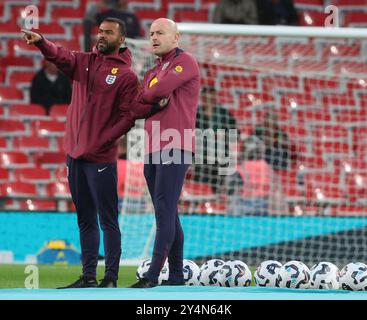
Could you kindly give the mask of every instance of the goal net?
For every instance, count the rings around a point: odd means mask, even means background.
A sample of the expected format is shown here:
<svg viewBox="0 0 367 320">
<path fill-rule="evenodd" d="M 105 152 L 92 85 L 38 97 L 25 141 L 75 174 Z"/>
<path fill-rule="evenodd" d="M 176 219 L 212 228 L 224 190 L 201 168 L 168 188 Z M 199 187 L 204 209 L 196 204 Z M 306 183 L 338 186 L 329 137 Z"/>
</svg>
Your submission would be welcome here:
<svg viewBox="0 0 367 320">
<path fill-rule="evenodd" d="M 283 263 L 289 260 L 300 260 L 311 265 L 324 259 L 340 266 L 348 262 L 367 259 L 367 97 L 366 30 L 277 27 L 223 26 L 209 25 L 181 24 L 181 47 L 195 56 L 201 65 L 202 89 L 196 124 L 197 155 L 187 174 L 179 205 L 180 216 L 185 235 L 184 257 L 201 262 L 212 258 L 239 259 L 253 266 L 266 259 L 276 259 Z M 144 125 L 142 120 L 128 136 L 128 156 L 124 197 L 121 220 L 123 235 L 123 258 L 140 260 L 151 256 L 155 232 L 154 213 L 149 194 L 145 185 L 142 169 L 142 154 L 136 147 L 142 140 L 141 130 Z M 133 52 L 134 67 L 141 77 L 154 63 L 147 41 L 129 40 L 128 45 Z"/>
</svg>

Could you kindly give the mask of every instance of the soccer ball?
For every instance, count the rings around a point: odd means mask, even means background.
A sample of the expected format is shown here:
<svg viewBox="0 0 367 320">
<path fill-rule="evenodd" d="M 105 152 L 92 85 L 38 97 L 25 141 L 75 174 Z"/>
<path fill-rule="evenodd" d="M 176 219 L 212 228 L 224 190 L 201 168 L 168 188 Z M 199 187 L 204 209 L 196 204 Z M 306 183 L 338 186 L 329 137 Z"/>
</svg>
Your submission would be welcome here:
<svg viewBox="0 0 367 320">
<path fill-rule="evenodd" d="M 346 265 L 340 272 L 340 284 L 342 289 L 344 290 L 363 291 L 367 291 L 367 265 L 363 263 L 359 262 L 353 262 Z"/>
<path fill-rule="evenodd" d="M 268 260 L 260 263 L 260 264 L 257 268 L 254 274 L 254 279 L 256 286 L 269 287 L 275 287 L 276 285 L 276 280 L 278 276 L 278 274 L 282 265 L 281 263 L 275 260 Z"/>
<path fill-rule="evenodd" d="M 292 260 L 283 265 L 280 269 L 278 275 L 276 282 L 276 287 L 289 288 L 299 288 L 304 289 L 308 288 L 309 284 L 310 276 L 310 271 L 308 267 L 303 263 L 299 261 Z"/>
<path fill-rule="evenodd" d="M 224 264 L 224 261 L 219 259 L 212 259 L 210 260 L 209 260 L 201 266 L 200 271 L 198 278 L 200 285 L 205 286 L 219 286 L 217 276 L 219 271 Z"/>
<path fill-rule="evenodd" d="M 243 262 L 239 260 L 231 260 L 233 261 L 228 261 L 223 265 L 218 274 L 218 282 L 220 286 L 232 287 L 239 286 L 243 287 L 244 286 L 251 286 L 252 275 L 250 270 L 247 265 Z"/>
<path fill-rule="evenodd" d="M 162 281 L 167 281 L 169 277 L 169 266 L 167 261 L 166 261 L 163 267 L 160 272 L 160 274 L 158 278 L 158 282 L 160 286 L 162 283 Z"/>
<path fill-rule="evenodd" d="M 339 289 L 339 270 L 337 266 L 332 263 L 328 262 L 319 262 L 312 267 L 310 271 L 310 288 L 319 289 Z"/>
<path fill-rule="evenodd" d="M 198 265 L 194 262 L 190 260 L 186 259 L 184 259 L 183 264 L 183 273 L 185 284 L 188 285 L 192 286 L 195 285 L 199 285 L 198 277 L 200 273 L 200 269 Z"/>
<path fill-rule="evenodd" d="M 136 272 L 136 279 L 139 280 L 143 279 L 145 276 L 145 275 L 149 269 L 149 268 L 151 264 L 151 259 L 146 259 L 141 263 Z"/>
</svg>

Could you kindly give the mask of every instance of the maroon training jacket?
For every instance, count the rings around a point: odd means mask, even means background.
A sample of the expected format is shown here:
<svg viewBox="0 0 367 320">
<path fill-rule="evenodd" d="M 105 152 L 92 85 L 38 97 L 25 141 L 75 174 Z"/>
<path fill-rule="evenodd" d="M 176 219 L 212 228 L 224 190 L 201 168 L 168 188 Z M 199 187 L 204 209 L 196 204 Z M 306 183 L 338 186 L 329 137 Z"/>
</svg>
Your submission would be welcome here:
<svg viewBox="0 0 367 320">
<path fill-rule="evenodd" d="M 200 87 L 200 73 L 198 64 L 195 58 L 190 54 L 179 48 L 175 48 L 166 54 L 161 59 L 157 59 L 157 65 L 145 74 L 144 81 L 144 89 L 141 95 L 141 101 L 150 104 L 155 103 L 164 98 L 169 97 L 169 103 L 163 110 L 148 118 L 145 122 L 145 128 L 147 135 L 145 150 L 145 154 L 151 153 L 166 149 L 179 149 L 191 152 L 195 152 L 195 126 Z"/>
<path fill-rule="evenodd" d="M 53 63 L 73 81 L 72 98 L 67 114 L 66 131 L 64 145 L 66 153 L 75 159 L 82 159 L 93 162 L 102 163 L 110 163 L 117 160 L 117 140 L 134 126 L 135 119 L 147 117 L 152 109 L 151 104 L 141 104 L 137 99 L 141 88 L 137 76 L 131 68 L 131 51 L 126 48 L 120 49 L 119 55 L 104 55 L 96 50 L 88 53 L 71 51 L 56 45 L 45 38 L 35 43 L 46 59 Z"/>
</svg>

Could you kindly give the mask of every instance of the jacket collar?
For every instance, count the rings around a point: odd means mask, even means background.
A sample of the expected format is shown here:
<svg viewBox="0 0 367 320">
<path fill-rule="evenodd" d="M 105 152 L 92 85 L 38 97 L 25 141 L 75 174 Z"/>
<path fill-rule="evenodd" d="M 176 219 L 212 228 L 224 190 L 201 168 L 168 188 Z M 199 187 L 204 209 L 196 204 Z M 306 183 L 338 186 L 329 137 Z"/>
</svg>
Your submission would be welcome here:
<svg viewBox="0 0 367 320">
<path fill-rule="evenodd" d="M 162 63 L 166 62 L 172 58 L 175 57 L 184 51 L 180 48 L 176 47 L 167 53 L 163 55 L 163 56 L 156 59 L 156 63 L 157 65 L 161 65 Z"/>
<path fill-rule="evenodd" d="M 96 55 L 104 60 L 108 59 L 116 62 L 124 63 L 130 66 L 131 66 L 132 62 L 132 55 L 130 50 L 126 47 L 122 47 L 119 49 L 119 53 L 115 55 L 105 55 L 100 52 L 99 51 L 96 47 L 93 47 L 92 53 Z"/>
</svg>

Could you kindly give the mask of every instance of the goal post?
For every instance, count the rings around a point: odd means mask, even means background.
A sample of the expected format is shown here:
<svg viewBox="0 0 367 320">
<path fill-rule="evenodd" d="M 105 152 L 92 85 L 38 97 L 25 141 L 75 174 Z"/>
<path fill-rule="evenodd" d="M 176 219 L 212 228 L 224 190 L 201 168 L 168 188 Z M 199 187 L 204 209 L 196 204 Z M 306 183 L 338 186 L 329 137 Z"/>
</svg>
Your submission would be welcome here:
<svg viewBox="0 0 367 320">
<path fill-rule="evenodd" d="M 201 138 L 205 130 L 212 130 L 213 135 L 205 134 L 194 163 L 189 169 L 179 204 L 179 212 L 185 235 L 184 257 L 199 262 L 212 258 L 239 259 L 253 266 L 266 259 L 275 259 L 283 263 L 289 260 L 300 260 L 310 265 L 325 259 L 341 267 L 351 261 L 367 261 L 367 66 L 365 58 L 367 51 L 367 29 L 225 25 L 179 23 L 180 47 L 192 54 L 199 62 L 202 79 L 202 87 L 196 125 Z M 141 259 L 150 257 L 154 240 L 154 213 L 141 168 L 142 155 L 136 147 L 142 140 L 139 130 L 132 130 L 128 135 L 128 159 L 124 198 L 121 216 L 123 243 L 123 259 Z M 147 41 L 128 39 L 127 44 L 133 53 L 133 65 L 140 77 L 155 63 Z M 236 162 L 232 174 L 220 175 L 219 170 L 229 164 L 221 162 L 218 155 L 221 151 L 222 159 L 235 154 Z M 238 134 L 230 141 L 229 132 L 232 128 Z M 145 124 L 140 120 L 135 127 L 141 130 Z M 212 163 L 209 154 L 214 156 Z"/>
</svg>

